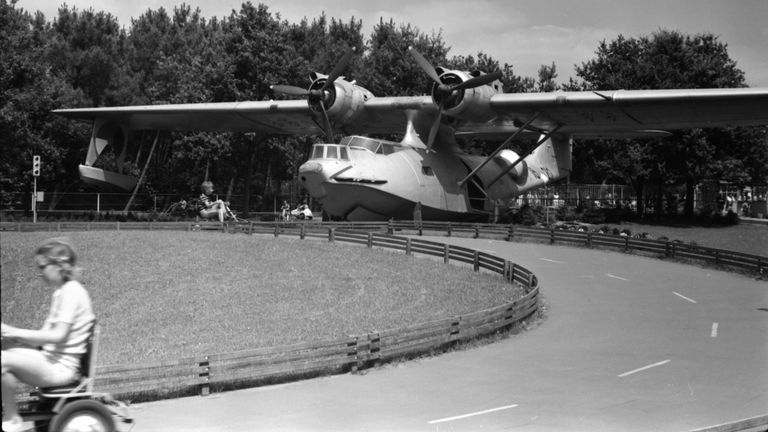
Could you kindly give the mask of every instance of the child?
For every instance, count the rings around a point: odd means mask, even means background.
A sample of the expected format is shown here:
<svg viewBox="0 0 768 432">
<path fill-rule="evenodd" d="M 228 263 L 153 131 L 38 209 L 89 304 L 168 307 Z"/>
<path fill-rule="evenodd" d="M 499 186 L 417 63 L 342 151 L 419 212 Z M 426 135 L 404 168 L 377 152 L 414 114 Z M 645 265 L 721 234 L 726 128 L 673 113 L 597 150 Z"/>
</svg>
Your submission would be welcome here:
<svg viewBox="0 0 768 432">
<path fill-rule="evenodd" d="M 218 215 L 219 222 L 223 223 L 226 217 L 230 217 L 237 222 L 237 219 L 232 211 L 227 207 L 227 203 L 223 202 L 222 200 L 214 199 L 213 192 L 214 188 L 213 183 L 209 181 L 204 181 L 201 186 L 202 193 L 199 200 L 201 208 L 200 212 L 200 216 L 207 219 Z"/>
<path fill-rule="evenodd" d="M 49 387 L 67 385 L 79 379 L 80 358 L 86 351 L 87 341 L 95 321 L 89 294 L 77 280 L 79 269 L 75 266 L 76 256 L 67 239 L 55 238 L 47 241 L 37 249 L 35 260 L 45 282 L 53 291 L 51 307 L 48 316 L 40 330 L 22 329 L 2 323 L 3 348 L 2 353 L 2 369 L 3 431 L 14 431 L 22 429 L 22 420 L 18 413 L 15 398 L 15 390 L 18 380 L 37 387 Z M 15 343 L 15 347 L 5 350 L 5 344 Z"/>
</svg>

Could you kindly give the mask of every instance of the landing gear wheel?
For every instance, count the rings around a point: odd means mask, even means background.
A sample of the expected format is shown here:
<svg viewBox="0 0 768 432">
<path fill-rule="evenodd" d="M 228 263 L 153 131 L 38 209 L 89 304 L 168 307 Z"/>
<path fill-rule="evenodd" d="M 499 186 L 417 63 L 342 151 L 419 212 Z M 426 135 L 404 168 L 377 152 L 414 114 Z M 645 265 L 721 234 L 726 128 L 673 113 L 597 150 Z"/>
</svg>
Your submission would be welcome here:
<svg viewBox="0 0 768 432">
<path fill-rule="evenodd" d="M 65 405 L 61 412 L 52 419 L 49 429 L 50 432 L 82 432 L 86 431 L 101 432 L 115 432 L 115 426 L 110 410 L 100 403 L 93 400 L 78 400 Z"/>
</svg>

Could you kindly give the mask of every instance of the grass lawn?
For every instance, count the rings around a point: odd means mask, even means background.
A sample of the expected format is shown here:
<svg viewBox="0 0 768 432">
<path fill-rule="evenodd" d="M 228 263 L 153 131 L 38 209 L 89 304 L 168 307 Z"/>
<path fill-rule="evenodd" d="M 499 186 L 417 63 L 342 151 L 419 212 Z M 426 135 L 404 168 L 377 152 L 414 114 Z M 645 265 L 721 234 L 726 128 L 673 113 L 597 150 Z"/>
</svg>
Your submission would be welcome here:
<svg viewBox="0 0 768 432">
<path fill-rule="evenodd" d="M 687 244 L 694 243 L 701 246 L 728 250 L 763 256 L 768 256 L 768 225 L 742 224 L 727 226 L 702 226 L 688 225 L 672 226 L 630 223 L 624 223 L 620 225 L 608 225 L 612 227 L 616 226 L 620 229 L 629 228 L 633 234 L 647 232 L 653 240 L 665 235 L 670 240 L 680 240 Z"/>
<path fill-rule="evenodd" d="M 473 272 L 469 266 L 451 265 L 398 252 L 308 240 L 226 234 L 210 232 L 110 231 L 65 233 L 73 242 L 83 270 L 82 282 L 90 292 L 102 331 L 98 364 L 134 364 L 331 338 L 399 327 L 487 308 L 521 296 L 521 290 L 506 283 L 500 276 Z M 55 233 L 2 233 L 2 322 L 27 328 L 39 328 L 47 314 L 51 292 L 39 277 L 32 255 L 37 245 Z"/>
</svg>

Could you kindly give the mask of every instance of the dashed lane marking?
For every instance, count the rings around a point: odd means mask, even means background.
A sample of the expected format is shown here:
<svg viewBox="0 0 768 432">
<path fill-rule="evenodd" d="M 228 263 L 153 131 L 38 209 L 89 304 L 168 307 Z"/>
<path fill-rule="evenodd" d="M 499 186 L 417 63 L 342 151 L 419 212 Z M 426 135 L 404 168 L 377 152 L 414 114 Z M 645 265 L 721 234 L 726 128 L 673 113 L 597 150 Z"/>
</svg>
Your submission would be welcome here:
<svg viewBox="0 0 768 432">
<path fill-rule="evenodd" d="M 608 277 L 624 281 L 629 281 L 631 280 L 621 277 L 617 276 L 612 274 L 606 273 L 606 277 L 607 275 Z"/>
<path fill-rule="evenodd" d="M 565 262 L 551 259 L 544 258 L 540 258 L 541 260 L 553 263 L 564 264 L 565 264 Z"/>
<path fill-rule="evenodd" d="M 669 363 L 672 360 L 668 359 L 663 361 L 662 361 L 649 365 L 633 370 L 618 375 L 619 379 L 642 371 Z"/>
<path fill-rule="evenodd" d="M 687 301 L 695 304 L 697 303 L 696 301 L 681 294 L 676 292 L 674 292 L 672 293 L 679 297 Z"/>
<path fill-rule="evenodd" d="M 518 406 L 517 404 L 512 404 L 514 405 L 509 405 L 475 412 L 466 414 L 434 420 L 428 421 L 428 424 L 434 424 L 447 422 L 486 414 L 498 411 L 514 408 Z"/>
<path fill-rule="evenodd" d="M 716 338 L 717 337 L 719 324 L 716 322 L 712 323 L 711 336 L 713 338 Z"/>
</svg>

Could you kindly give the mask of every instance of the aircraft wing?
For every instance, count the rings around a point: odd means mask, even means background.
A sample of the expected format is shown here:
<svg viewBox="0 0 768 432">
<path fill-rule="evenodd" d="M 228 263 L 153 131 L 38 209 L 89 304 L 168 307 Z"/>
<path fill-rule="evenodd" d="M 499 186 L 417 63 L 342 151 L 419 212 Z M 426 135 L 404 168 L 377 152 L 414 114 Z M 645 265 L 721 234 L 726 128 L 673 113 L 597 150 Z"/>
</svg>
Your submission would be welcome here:
<svg viewBox="0 0 768 432">
<path fill-rule="evenodd" d="M 67 109 L 55 109 L 54 113 L 68 118 L 91 121 L 98 119 L 114 122 L 132 130 L 178 130 L 260 132 L 270 134 L 289 134 L 304 135 L 323 134 L 322 118 L 311 110 L 305 100 L 281 100 L 277 101 L 255 101 L 212 103 L 154 105 Z M 409 117 L 416 122 L 429 125 L 438 111 L 429 96 L 417 97 L 387 97 L 373 98 L 367 102 L 356 121 L 341 126 L 342 131 L 349 133 L 404 133 Z"/>
<path fill-rule="evenodd" d="M 655 90 L 635 90 L 501 94 L 494 95 L 490 101 L 491 108 L 499 117 L 485 125 L 486 130 L 500 129 L 514 123 L 520 124 L 534 118 L 531 125 L 547 131 L 560 126 L 559 132 L 577 137 L 642 135 L 648 133 L 678 129 L 759 125 L 768 125 L 768 88 L 736 88 L 732 89 Z"/>
<path fill-rule="evenodd" d="M 92 120 L 100 119 L 115 122 L 133 130 L 161 130 L 238 131 L 248 131 L 270 133 L 297 134 L 321 134 L 322 129 L 315 120 L 305 100 L 285 100 L 283 101 L 272 101 L 178 104 L 92 108 L 54 110 L 54 113 L 71 119 Z"/>
<path fill-rule="evenodd" d="M 600 91 L 502 94 L 494 94 L 488 102 L 496 118 L 486 121 L 454 121 L 451 126 L 458 135 L 479 135 L 503 137 L 515 131 L 522 124 L 532 119 L 530 126 L 543 130 L 558 128 L 559 133 L 580 137 L 609 137 L 652 136 L 663 131 L 701 127 L 724 127 L 768 124 L 768 88 L 738 88 L 732 89 Z M 305 100 L 269 101 L 131 106 L 55 110 L 56 114 L 73 119 L 114 121 L 130 129 L 161 130 L 245 131 L 273 134 L 323 135 L 322 118 L 310 109 Z M 353 119 L 339 126 L 337 131 L 349 134 L 380 134 L 405 132 L 409 120 L 424 138 L 438 111 L 430 96 L 374 97 L 367 100 Z"/>
</svg>

